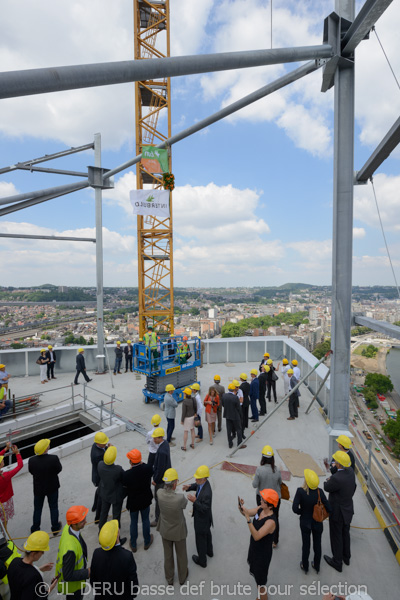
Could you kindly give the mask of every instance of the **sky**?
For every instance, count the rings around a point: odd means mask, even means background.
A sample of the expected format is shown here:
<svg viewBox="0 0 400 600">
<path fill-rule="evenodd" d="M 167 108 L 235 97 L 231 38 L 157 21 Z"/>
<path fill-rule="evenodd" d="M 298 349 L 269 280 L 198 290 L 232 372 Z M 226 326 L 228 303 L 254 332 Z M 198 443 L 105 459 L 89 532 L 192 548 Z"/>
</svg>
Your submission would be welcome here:
<svg viewBox="0 0 400 600">
<path fill-rule="evenodd" d="M 206 287 L 272 286 L 295 282 L 330 286 L 332 278 L 331 260 L 333 187 L 333 90 L 321 93 L 322 70 L 317 71 L 171 147 L 176 188 L 173 193 L 174 255 L 174 285 Z M 2 71 L 129 60 L 133 58 L 133 2 L 129 0 L 2 0 L 0 11 L 0 62 Z M 0 168 L 91 142 L 96 131 L 102 134 L 102 167 L 113 168 L 135 157 L 134 83 L 0 100 Z M 171 56 L 212 53 L 270 48 L 271 38 L 270 0 L 170 0 L 171 24 Z M 3 286 L 57 285 L 90 286 L 96 285 L 95 244 L 0 238 Z M 374 32 L 356 50 L 355 167 L 357 171 L 400 115 L 400 91 Z M 301 65 L 290 64 L 171 78 L 172 135 L 180 131 Z M 128 193 L 136 187 L 135 166 L 115 176 L 115 189 L 103 191 L 104 286 L 137 286 L 137 229 Z M 9 233 L 95 237 L 95 195 L 91 188 L 0 217 L 0 233 Z M 353 285 L 395 285 L 370 184 L 355 187 L 354 206 Z M 334 10 L 334 0 L 273 0 L 272 40 L 275 48 L 322 44 L 323 19 Z M 374 186 L 395 273 L 400 282 L 400 152 L 397 148 L 374 176 Z M 0 198 L 77 181 L 70 176 L 15 171 L 0 175 Z M 400 3 L 394 1 L 376 25 L 376 31 L 396 76 L 400 81 L 400 54 L 398 50 Z M 94 162 L 93 152 L 89 151 L 47 163 L 48 167 L 83 171 Z"/>
</svg>

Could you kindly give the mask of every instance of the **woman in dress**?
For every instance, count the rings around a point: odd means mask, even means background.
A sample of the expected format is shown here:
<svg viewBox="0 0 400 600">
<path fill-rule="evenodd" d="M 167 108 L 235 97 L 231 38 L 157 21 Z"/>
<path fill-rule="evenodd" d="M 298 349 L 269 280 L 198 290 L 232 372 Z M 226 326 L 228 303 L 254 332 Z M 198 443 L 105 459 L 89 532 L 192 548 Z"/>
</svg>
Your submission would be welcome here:
<svg viewBox="0 0 400 600">
<path fill-rule="evenodd" d="M 194 450 L 195 437 L 194 418 L 196 414 L 197 406 L 196 400 L 192 396 L 192 391 L 188 386 L 184 391 L 184 398 L 182 402 L 182 410 L 181 423 L 184 428 L 184 436 L 182 450 L 186 451 L 187 442 L 188 436 L 189 430 L 191 434 L 192 443 L 190 445 Z"/>
<path fill-rule="evenodd" d="M 267 489 L 272 489 L 277 492 L 279 500 L 275 508 L 276 524 L 273 547 L 276 547 L 279 541 L 279 512 L 281 501 L 281 489 L 282 479 L 280 469 L 275 465 L 274 452 L 271 446 L 267 445 L 262 449 L 262 455 L 260 465 L 257 469 L 252 482 L 252 486 L 256 489 L 256 501 L 259 506 L 260 502 L 260 490 Z"/>
<path fill-rule="evenodd" d="M 10 443 L 7 442 L 6 446 L 0 453 L 0 518 L 4 524 L 14 517 L 14 508 L 13 497 L 14 493 L 12 485 L 12 477 L 22 469 L 23 465 L 23 461 L 19 451 L 16 445 L 11 446 L 11 449 L 17 460 L 17 466 L 12 470 L 3 473 L 4 459 L 4 455 L 10 448 Z"/>
<path fill-rule="evenodd" d="M 328 513 L 331 513 L 331 507 L 323 491 L 319 486 L 319 477 L 315 472 L 309 469 L 305 469 L 304 474 L 305 478 L 303 487 L 297 489 L 293 502 L 292 509 L 294 513 L 300 515 L 300 526 L 302 538 L 302 560 L 299 567 L 307 574 L 309 568 L 310 538 L 312 533 L 314 555 L 314 559 L 311 565 L 318 573 L 320 568 L 321 554 L 321 540 L 323 529 L 323 523 L 313 520 L 313 511 L 319 496 Z"/>
<path fill-rule="evenodd" d="M 41 383 L 43 384 L 47 382 L 48 382 L 47 375 L 47 364 L 50 360 L 45 356 L 46 350 L 42 348 L 41 353 L 41 354 L 37 361 L 37 365 L 38 363 L 40 367 L 40 375 Z"/>
<path fill-rule="evenodd" d="M 240 499 L 239 511 L 245 516 L 251 535 L 247 561 L 248 561 L 250 574 L 254 577 L 257 585 L 258 593 L 258 600 L 267 600 L 267 583 L 269 567 L 272 555 L 272 549 L 274 534 L 276 526 L 276 517 L 274 513 L 274 508 L 278 505 L 279 497 L 275 490 L 269 489 L 264 489 L 260 491 L 261 501 L 259 507 L 252 509 L 245 509 L 243 500 Z M 253 522 L 250 517 L 254 517 Z"/>
<path fill-rule="evenodd" d="M 206 421 L 208 425 L 208 429 L 210 440 L 210 445 L 213 445 L 213 438 L 215 434 L 215 424 L 217 420 L 217 412 L 219 404 L 220 404 L 219 397 L 215 388 L 210 386 L 209 391 L 204 400 L 205 412 Z"/>
</svg>

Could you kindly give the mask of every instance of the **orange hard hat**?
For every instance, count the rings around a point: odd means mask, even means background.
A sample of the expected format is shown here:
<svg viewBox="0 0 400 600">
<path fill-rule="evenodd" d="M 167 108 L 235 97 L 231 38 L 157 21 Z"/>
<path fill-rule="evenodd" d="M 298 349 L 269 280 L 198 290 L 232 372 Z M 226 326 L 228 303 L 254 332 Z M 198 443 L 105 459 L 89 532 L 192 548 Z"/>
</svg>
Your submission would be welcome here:
<svg viewBox="0 0 400 600">
<path fill-rule="evenodd" d="M 84 506 L 80 505 L 74 505 L 69 508 L 66 514 L 66 520 L 69 526 L 70 525 L 79 523 L 84 520 L 89 511 L 89 509 Z"/>
<path fill-rule="evenodd" d="M 182 339 L 186 341 L 188 340 L 188 337 L 187 336 L 183 336 L 183 338 Z"/>
<path fill-rule="evenodd" d="M 140 463 L 142 459 L 142 455 L 140 451 L 137 449 L 133 449 L 127 453 L 127 457 L 132 463 L 136 464 Z"/>
<path fill-rule="evenodd" d="M 260 495 L 266 503 L 272 504 L 275 508 L 278 504 L 279 500 L 279 496 L 277 492 L 275 490 L 271 489 L 265 489 L 261 491 L 260 490 Z"/>
</svg>

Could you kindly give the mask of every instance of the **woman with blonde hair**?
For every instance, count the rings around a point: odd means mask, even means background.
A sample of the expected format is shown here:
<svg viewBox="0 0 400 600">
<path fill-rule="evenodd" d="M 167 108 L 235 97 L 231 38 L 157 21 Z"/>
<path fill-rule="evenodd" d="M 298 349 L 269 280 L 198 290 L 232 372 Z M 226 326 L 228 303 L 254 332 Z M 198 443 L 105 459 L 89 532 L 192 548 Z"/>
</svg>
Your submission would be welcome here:
<svg viewBox="0 0 400 600">
<path fill-rule="evenodd" d="M 326 497 L 324 491 L 319 487 L 319 477 L 315 472 L 309 469 L 304 469 L 304 477 L 305 477 L 303 486 L 297 489 L 293 502 L 292 509 L 294 513 L 300 515 L 300 526 L 302 538 L 302 560 L 299 567 L 307 574 L 309 567 L 310 541 L 311 534 L 313 541 L 314 559 L 311 565 L 318 574 L 320 569 L 321 553 L 321 540 L 323 528 L 323 523 L 316 521 L 313 517 L 314 506 L 318 503 L 319 498 L 325 507 L 328 513 L 331 513 L 331 507 Z"/>
</svg>

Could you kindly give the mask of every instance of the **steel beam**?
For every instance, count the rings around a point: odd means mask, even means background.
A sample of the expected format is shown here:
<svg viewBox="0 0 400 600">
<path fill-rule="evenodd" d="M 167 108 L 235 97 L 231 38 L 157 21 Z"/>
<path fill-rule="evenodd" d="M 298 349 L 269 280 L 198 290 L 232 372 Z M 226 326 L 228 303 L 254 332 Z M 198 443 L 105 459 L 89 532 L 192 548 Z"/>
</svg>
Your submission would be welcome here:
<svg viewBox="0 0 400 600">
<path fill-rule="evenodd" d="M 37 167 L 30 165 L 22 165 L 16 164 L 16 168 L 20 170 L 25 170 L 33 172 L 43 172 L 53 174 L 68 175 L 78 177 L 86 177 L 87 173 L 75 171 L 66 170 L 54 169 L 43 167 Z"/>
<path fill-rule="evenodd" d="M 378 168 L 397 146 L 400 142 L 400 116 L 365 163 L 363 167 L 356 174 L 356 183 L 366 183 Z"/>
<path fill-rule="evenodd" d="M 9 203 L 19 202 L 23 200 L 37 198 L 43 196 L 52 195 L 56 196 L 58 193 L 62 194 L 76 191 L 78 185 L 86 182 L 76 182 L 76 183 L 44 189 L 32 192 L 25 193 L 7 197 L 0 198 L 0 205 L 11 204 Z"/>
<path fill-rule="evenodd" d="M 394 0 L 366 0 L 352 24 L 344 36 L 341 44 L 343 56 L 347 56 L 352 54 L 358 45 L 365 37 L 384 12 L 393 1 Z"/>
<path fill-rule="evenodd" d="M 67 150 L 34 159 L 28 161 L 24 161 L 15 165 L 11 165 L 11 166 L 0 169 L 0 174 L 2 174 L 19 169 L 23 165 L 31 165 L 47 161 L 66 156 L 86 150 L 93 149 L 93 143 L 77 147 L 73 147 Z"/>
<path fill-rule="evenodd" d="M 67 191 L 59 192 L 54 194 L 42 195 L 37 198 L 18 203 L 7 207 L 0 210 L 0 217 L 35 205 L 67 194 L 76 191 L 89 187 L 89 182 L 83 182 L 80 184 L 74 184 L 74 189 Z"/>
<path fill-rule="evenodd" d="M 82 238 L 78 237 L 58 236 L 29 235 L 27 234 L 12 234 L 0 233 L 0 237 L 9 238 L 35 239 L 48 240 L 74 241 L 85 242 L 90 242 L 95 243 L 97 239 L 93 238 Z"/>
<path fill-rule="evenodd" d="M 353 322 L 358 325 L 367 327 L 393 338 L 400 339 L 400 327 L 392 324 L 385 321 L 379 321 L 372 318 L 357 315 L 353 315 Z"/>
<path fill-rule="evenodd" d="M 103 301 L 103 243 L 102 220 L 102 191 L 101 187 L 95 187 L 95 209 L 96 231 L 96 288 L 97 310 L 97 347 L 99 356 L 105 356 L 104 339 L 104 324 Z M 95 167 L 101 169 L 101 133 L 96 133 L 94 137 L 94 157 Z M 99 372 L 104 372 L 105 366 L 104 359 L 99 359 L 98 366 Z"/>
<path fill-rule="evenodd" d="M 174 144 L 205 128 L 214 123 L 232 114 L 256 101 L 313 72 L 321 67 L 322 63 L 315 61 L 311 61 L 289 73 L 262 87 L 248 95 L 216 112 L 211 115 L 169 138 L 155 147 L 159 148 L 165 148 Z M 103 177 L 108 178 L 136 164 L 141 160 L 142 154 L 136 155 L 136 157 L 109 171 Z"/>
<path fill-rule="evenodd" d="M 303 61 L 321 58 L 331 58 L 333 54 L 332 46 L 327 45 L 309 46 L 203 55 L 198 55 L 148 60 L 139 60 L 37 69 L 6 72 L 0 73 L 0 98 L 8 98 L 92 87 L 186 75 L 238 69 L 275 64 Z"/>
</svg>

